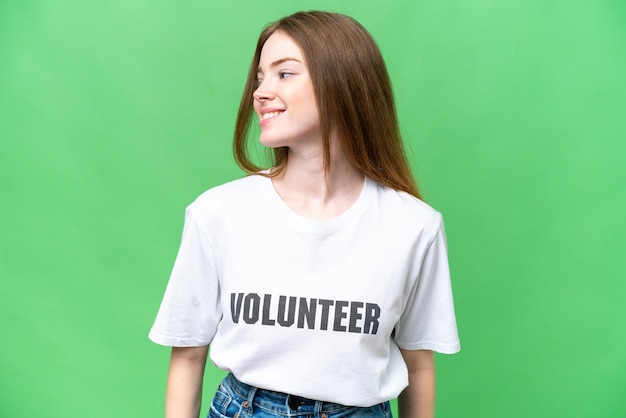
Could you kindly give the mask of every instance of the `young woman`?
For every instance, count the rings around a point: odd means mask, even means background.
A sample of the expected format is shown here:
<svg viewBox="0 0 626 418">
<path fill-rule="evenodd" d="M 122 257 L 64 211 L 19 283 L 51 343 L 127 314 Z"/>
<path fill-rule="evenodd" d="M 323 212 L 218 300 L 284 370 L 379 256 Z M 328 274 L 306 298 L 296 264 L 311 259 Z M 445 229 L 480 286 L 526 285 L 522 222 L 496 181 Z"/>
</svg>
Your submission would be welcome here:
<svg viewBox="0 0 626 418">
<path fill-rule="evenodd" d="M 459 350 L 442 219 L 440 214 L 420 200 L 401 142 L 390 83 L 382 57 L 373 39 L 359 23 L 344 15 L 322 12 L 299 12 L 267 27 L 260 35 L 237 118 L 234 145 L 236 161 L 250 176 L 208 190 L 187 208 L 182 242 L 165 295 L 150 336 L 153 341 L 173 347 L 167 384 L 166 417 L 199 417 L 202 379 L 210 343 L 212 362 L 229 373 L 217 390 L 209 412 L 210 417 L 279 416 L 307 416 L 325 418 L 361 416 L 390 417 L 389 400 L 399 396 L 401 417 L 432 417 L 434 413 L 435 371 L 433 352 L 453 353 Z M 258 166 L 249 158 L 247 143 L 249 128 L 256 120 L 260 126 L 260 142 L 273 150 L 273 164 L 267 169 Z"/>
</svg>

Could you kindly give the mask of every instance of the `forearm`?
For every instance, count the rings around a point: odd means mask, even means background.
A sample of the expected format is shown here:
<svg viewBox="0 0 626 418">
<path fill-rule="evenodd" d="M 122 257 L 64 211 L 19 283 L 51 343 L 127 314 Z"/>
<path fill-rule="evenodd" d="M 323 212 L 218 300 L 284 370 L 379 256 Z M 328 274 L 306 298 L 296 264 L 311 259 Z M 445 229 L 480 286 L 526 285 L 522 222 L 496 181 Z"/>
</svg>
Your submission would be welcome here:
<svg viewBox="0 0 626 418">
<path fill-rule="evenodd" d="M 173 348 L 168 375 L 166 395 L 165 418 L 198 418 L 200 411 L 202 387 L 202 382 L 208 349 L 207 347 L 188 347 L 184 348 Z"/>
<path fill-rule="evenodd" d="M 409 385 L 401 394 L 398 399 L 399 414 L 400 418 L 433 418 L 435 406 L 435 375 L 434 356 L 432 352 L 428 351 L 403 352 L 409 371 Z"/>
</svg>

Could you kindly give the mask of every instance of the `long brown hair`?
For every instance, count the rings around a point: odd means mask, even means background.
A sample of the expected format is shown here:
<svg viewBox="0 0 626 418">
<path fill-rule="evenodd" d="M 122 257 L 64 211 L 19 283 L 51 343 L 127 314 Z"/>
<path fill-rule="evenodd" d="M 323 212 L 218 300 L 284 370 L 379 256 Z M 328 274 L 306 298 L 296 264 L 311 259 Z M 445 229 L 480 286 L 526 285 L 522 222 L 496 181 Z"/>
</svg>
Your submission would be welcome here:
<svg viewBox="0 0 626 418">
<path fill-rule="evenodd" d="M 358 171 L 383 185 L 421 197 L 410 169 L 400 135 L 391 83 L 383 58 L 374 40 L 364 27 L 350 17 L 341 14 L 317 11 L 298 13 L 285 17 L 270 25 L 260 34 L 237 115 L 233 147 L 236 162 L 247 173 L 257 173 L 263 169 L 251 160 L 247 144 L 250 127 L 253 120 L 253 93 L 256 89 L 257 71 L 262 48 L 267 40 L 274 32 L 279 31 L 291 37 L 301 48 L 308 67 L 316 98 L 322 132 L 324 168 L 328 173 L 331 158 L 330 133 L 335 132 L 349 161 Z M 287 147 L 273 149 L 273 174 L 280 173 L 285 167 L 287 160 Z"/>
</svg>

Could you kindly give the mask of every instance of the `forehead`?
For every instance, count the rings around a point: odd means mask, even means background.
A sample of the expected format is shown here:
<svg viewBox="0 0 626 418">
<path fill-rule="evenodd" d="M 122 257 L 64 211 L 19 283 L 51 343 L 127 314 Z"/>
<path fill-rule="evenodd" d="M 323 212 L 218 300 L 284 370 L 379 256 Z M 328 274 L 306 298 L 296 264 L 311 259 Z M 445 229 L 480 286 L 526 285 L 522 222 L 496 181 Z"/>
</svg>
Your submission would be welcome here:
<svg viewBox="0 0 626 418">
<path fill-rule="evenodd" d="M 262 68 L 269 66 L 276 61 L 286 58 L 292 58 L 304 63 L 304 58 L 301 50 L 298 44 L 291 37 L 280 31 L 276 31 L 265 42 L 261 50 L 259 65 Z"/>
</svg>

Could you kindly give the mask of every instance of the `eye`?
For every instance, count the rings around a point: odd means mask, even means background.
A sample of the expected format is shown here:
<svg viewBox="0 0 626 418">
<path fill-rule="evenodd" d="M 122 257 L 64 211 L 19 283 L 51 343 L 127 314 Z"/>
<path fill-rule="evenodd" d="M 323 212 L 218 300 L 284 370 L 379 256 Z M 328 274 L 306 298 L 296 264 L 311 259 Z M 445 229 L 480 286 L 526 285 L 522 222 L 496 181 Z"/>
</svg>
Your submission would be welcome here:
<svg viewBox="0 0 626 418">
<path fill-rule="evenodd" d="M 286 71 L 283 71 L 279 72 L 279 78 L 282 79 L 288 78 L 294 75 L 293 73 Z"/>
</svg>

